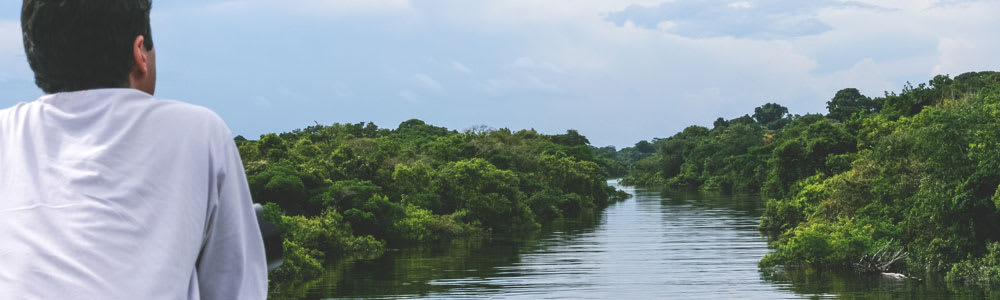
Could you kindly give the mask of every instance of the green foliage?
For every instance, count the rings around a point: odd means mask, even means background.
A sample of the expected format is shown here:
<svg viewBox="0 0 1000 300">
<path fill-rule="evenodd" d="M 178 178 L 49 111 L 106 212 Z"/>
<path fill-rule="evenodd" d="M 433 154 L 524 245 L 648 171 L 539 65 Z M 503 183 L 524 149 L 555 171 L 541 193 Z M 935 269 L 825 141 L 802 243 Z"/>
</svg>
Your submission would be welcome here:
<svg viewBox="0 0 1000 300">
<path fill-rule="evenodd" d="M 321 262 L 315 257 L 323 257 L 322 253 L 316 250 L 307 249 L 300 246 L 291 240 L 285 239 L 283 242 L 283 262 L 281 266 L 269 273 L 269 279 L 276 282 L 291 281 L 298 281 L 315 278 L 319 277 L 323 272 L 323 267 Z"/>
<path fill-rule="evenodd" d="M 869 226 L 857 226 L 848 219 L 844 219 L 834 223 L 820 222 L 803 224 L 782 236 L 776 247 L 776 251 L 765 256 L 759 264 L 763 267 L 772 266 L 778 264 L 794 264 L 807 265 L 813 267 L 840 267 L 849 266 L 855 263 L 870 251 L 875 242 L 872 237 L 873 229 Z"/>
<path fill-rule="evenodd" d="M 296 216 L 283 216 L 277 204 L 270 203 L 265 206 L 264 218 L 276 225 L 283 234 L 284 263 L 270 274 L 271 279 L 279 282 L 284 281 L 309 279 L 317 277 L 323 272 L 323 264 L 326 258 L 357 254 L 367 255 L 384 251 L 384 243 L 380 242 L 369 236 L 357 237 L 353 235 L 349 224 L 345 223 L 342 216 L 332 209 L 314 217 Z"/>
<path fill-rule="evenodd" d="M 788 108 L 775 103 L 768 103 L 756 108 L 752 117 L 759 124 L 769 129 L 776 130 L 783 128 L 788 123 L 789 119 L 785 118 L 788 113 Z"/>
<path fill-rule="evenodd" d="M 937 76 L 925 84 L 906 84 L 901 92 L 870 99 L 854 89 L 840 89 L 828 103 L 829 114 L 783 117 L 782 107 L 771 103 L 758 108 L 752 118 L 718 119 L 711 130 L 695 126 L 657 143 L 658 153 L 637 161 L 626 182 L 699 186 L 704 189 L 760 190 L 767 201 L 760 225 L 761 231 L 772 237 L 775 251 L 764 258 L 760 265 L 802 265 L 844 267 L 891 252 L 901 258 L 895 267 L 918 271 L 949 271 L 951 280 L 974 282 L 995 282 L 1000 236 L 1000 91 L 1000 72 L 973 72 L 954 77 Z M 778 119 L 790 120 L 782 127 L 768 125 Z"/>
<path fill-rule="evenodd" d="M 795 190 L 794 196 L 789 199 L 768 199 L 765 206 L 765 212 L 760 221 L 759 228 L 764 232 L 774 236 L 787 231 L 793 228 L 806 220 L 806 217 L 814 213 L 821 202 L 828 198 L 831 192 L 827 186 L 822 175 L 816 175 L 797 182 L 791 189 Z"/>
<path fill-rule="evenodd" d="M 267 134 L 262 136 L 257 145 L 258 152 L 266 158 L 273 160 L 275 160 L 287 157 L 287 147 L 286 142 L 275 134 Z"/>
<path fill-rule="evenodd" d="M 656 151 L 656 150 L 655 146 L 647 141 L 639 141 L 634 145 L 635 150 L 641 153 L 652 153 Z"/>
<path fill-rule="evenodd" d="M 569 146 L 579 146 L 586 145 L 590 144 L 589 140 L 585 137 L 581 135 L 575 130 L 569 129 L 566 134 L 562 134 L 556 135 L 551 136 L 551 140 L 555 143 L 560 145 Z"/>
<path fill-rule="evenodd" d="M 994 114 L 998 103 L 996 87 L 1000 80 L 994 81 L 992 89 L 982 89 L 970 94 L 953 93 L 956 86 L 967 86 L 963 81 L 982 79 L 980 75 L 970 77 L 962 75 L 963 82 L 949 80 L 945 77 L 936 77 L 929 86 L 921 85 L 916 88 L 908 85 L 900 95 L 888 95 L 884 112 L 873 115 L 858 114 L 857 144 L 862 149 L 857 152 L 827 156 L 825 173 L 835 175 L 819 183 L 814 181 L 805 188 L 770 201 L 761 224 L 762 230 L 783 236 L 775 242 L 776 251 L 765 261 L 780 264 L 796 264 L 808 259 L 821 259 L 822 255 L 802 257 L 801 245 L 792 243 L 815 234 L 807 229 L 818 224 L 840 224 L 840 220 L 851 220 L 855 227 L 870 226 L 872 240 L 890 238 L 899 243 L 899 247 L 909 253 L 904 262 L 909 268 L 936 271 L 956 270 L 956 274 L 968 269 L 969 259 L 962 267 L 952 267 L 955 263 L 982 252 L 988 242 L 1000 240 L 1000 218 L 994 198 L 1000 178 L 995 162 L 998 154 L 993 146 L 1000 121 Z M 804 193 L 810 190 L 821 191 L 810 196 Z M 775 185 L 792 186 L 786 180 Z"/>
<path fill-rule="evenodd" d="M 799 180 L 817 174 L 832 174 L 827 162 L 829 157 L 847 154 L 855 150 L 855 139 L 849 135 L 842 124 L 836 123 L 817 115 L 808 115 L 796 119 L 784 130 L 779 133 L 776 139 L 775 146 L 767 162 L 768 175 L 763 188 L 766 195 L 773 197 L 779 197 L 785 195 L 787 188 Z"/>
<path fill-rule="evenodd" d="M 624 174 L 633 162 L 656 151 L 653 143 L 640 143 L 621 154 L 613 148 L 593 148 L 584 136 L 571 129 L 565 134 L 548 136 L 529 130 L 513 132 L 507 129 L 455 132 L 414 119 L 403 122 L 395 130 L 381 129 L 370 123 L 318 125 L 280 134 L 264 134 L 258 141 L 239 139 L 239 145 L 254 201 L 265 203 L 265 217 L 284 231 L 286 263 L 271 275 L 276 282 L 314 278 L 322 273 L 322 266 L 334 258 L 380 255 L 387 247 L 479 236 L 493 232 L 519 233 L 535 230 L 541 223 L 560 218 L 590 214 L 625 195 L 606 185 L 606 175 Z"/>
<path fill-rule="evenodd" d="M 460 220 L 466 217 L 466 211 L 460 211 L 447 215 L 435 215 L 430 210 L 414 205 L 406 205 L 404 213 L 404 217 L 394 222 L 391 228 L 393 232 L 395 241 L 414 243 L 418 242 L 437 241 L 449 240 L 458 237 L 469 236 L 473 236 L 482 234 L 482 229 L 471 224 L 461 222 Z"/>
<path fill-rule="evenodd" d="M 593 150 L 595 155 L 595 159 L 600 166 L 606 173 L 607 176 L 614 178 L 619 178 L 626 175 L 638 159 L 648 156 L 655 152 L 655 147 L 645 141 L 641 141 L 646 143 L 652 149 L 646 149 L 650 152 L 640 152 L 633 147 L 629 147 L 620 151 L 616 150 L 614 146 L 609 146 L 598 148 L 594 147 Z"/>
<path fill-rule="evenodd" d="M 749 191 L 759 190 L 762 178 L 761 174 L 765 171 L 763 159 L 768 151 L 769 137 L 773 137 L 768 131 L 747 116 L 742 120 L 732 120 L 725 126 L 718 126 L 710 130 L 700 126 L 692 126 L 669 138 L 655 141 L 660 150 L 655 154 L 636 162 L 633 173 L 626 177 L 623 183 L 642 185 L 668 184 L 675 186 L 699 187 L 706 190 Z"/>
<path fill-rule="evenodd" d="M 987 287 L 995 287 L 995 285 L 1000 284 L 1000 243 L 995 242 L 988 245 L 987 253 L 983 257 L 970 259 L 962 261 L 954 265 L 946 275 L 946 280 L 961 282 L 967 284 L 975 284 Z"/>
<path fill-rule="evenodd" d="M 861 114 L 869 114 L 878 112 L 881 108 L 881 103 L 861 94 L 856 88 L 847 88 L 838 91 L 832 99 L 827 102 L 827 108 L 829 112 L 827 115 L 828 118 L 840 121 L 846 121 L 856 115 Z"/>
<path fill-rule="evenodd" d="M 270 166 L 263 171 L 252 174 L 248 174 L 248 181 L 251 188 L 251 194 L 256 201 L 266 203 L 274 203 L 291 212 L 297 214 L 304 214 L 316 204 L 311 202 L 309 191 L 305 183 L 310 180 L 303 180 L 303 177 L 308 177 L 308 174 L 304 174 L 299 170 L 287 164 L 280 164 L 278 165 Z"/>
<path fill-rule="evenodd" d="M 323 199 L 328 200 L 322 204 L 327 207 L 335 207 L 342 210 L 346 210 L 362 208 L 371 199 L 377 196 L 377 194 L 382 192 L 382 188 L 367 180 L 350 179 L 332 182 L 324 193 Z"/>
<path fill-rule="evenodd" d="M 404 217 L 404 208 L 398 202 L 390 202 L 386 196 L 375 194 L 359 206 L 345 211 L 344 215 L 346 219 L 352 226 L 356 234 L 363 235 L 370 235 L 386 237 L 391 229 L 395 221 Z"/>
<path fill-rule="evenodd" d="M 502 232 L 533 230 L 538 226 L 531 211 L 525 203 L 523 194 L 518 190 L 519 184 L 518 178 L 513 171 L 499 169 L 484 159 L 476 158 L 447 164 L 440 169 L 437 175 L 440 183 L 442 202 L 448 204 L 438 209 L 444 213 L 450 213 L 460 209 L 468 211 L 468 217 L 479 222 L 485 228 Z"/>
</svg>

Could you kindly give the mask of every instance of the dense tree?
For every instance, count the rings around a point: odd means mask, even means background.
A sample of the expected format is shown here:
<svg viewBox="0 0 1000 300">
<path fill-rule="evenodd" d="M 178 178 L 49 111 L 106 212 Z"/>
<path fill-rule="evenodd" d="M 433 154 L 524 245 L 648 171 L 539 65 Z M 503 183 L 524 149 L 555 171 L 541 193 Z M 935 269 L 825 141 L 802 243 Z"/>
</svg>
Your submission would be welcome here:
<svg viewBox="0 0 1000 300">
<path fill-rule="evenodd" d="M 856 88 L 847 88 L 838 91 L 832 99 L 827 102 L 827 108 L 829 112 L 827 116 L 832 119 L 840 121 L 844 121 L 859 113 L 864 113 L 868 114 L 878 112 L 881 107 L 879 102 L 863 95 Z"/>
<path fill-rule="evenodd" d="M 634 145 L 634 148 L 641 153 L 652 153 L 656 151 L 656 150 L 655 146 L 647 141 L 643 140 L 638 142 Z"/>
<path fill-rule="evenodd" d="M 771 129 L 780 129 L 788 121 L 783 121 L 788 113 L 788 108 L 775 103 L 768 103 L 759 107 L 755 108 L 752 118 L 760 124 Z"/>
<path fill-rule="evenodd" d="M 590 214 L 627 194 L 611 189 L 606 183 L 607 174 L 625 174 L 627 160 L 620 157 L 615 149 L 595 148 L 575 129 L 559 135 L 543 135 L 531 130 L 513 132 L 507 129 L 458 132 L 413 119 L 403 122 L 395 130 L 381 129 L 371 123 L 320 125 L 278 134 L 265 134 L 258 140 L 237 139 L 254 200 L 267 204 L 267 217 L 285 231 L 286 264 L 272 273 L 274 282 L 314 278 L 323 272 L 322 265 L 329 259 L 351 255 L 379 255 L 386 247 L 502 232 L 519 233 L 535 230 L 540 224 L 558 218 Z M 648 143 L 640 145 L 644 151 L 655 152 L 656 147 Z"/>
<path fill-rule="evenodd" d="M 754 110 L 755 128 L 736 124 L 751 124 L 739 119 L 717 121 L 713 130 L 697 129 L 697 136 L 682 132 L 662 141 L 656 154 L 638 161 L 627 179 L 632 183 L 686 185 L 709 189 L 736 189 L 743 184 L 745 190 L 761 189 L 767 202 L 759 229 L 771 236 L 774 250 L 761 261 L 761 266 L 782 265 L 802 265 L 825 268 L 865 266 L 862 270 L 876 272 L 908 270 L 948 272 L 948 279 L 988 285 L 1000 282 L 1000 178 L 1000 72 L 972 72 L 952 78 L 942 75 L 917 86 L 907 83 L 900 92 L 873 99 L 861 95 L 856 89 L 841 89 L 828 103 L 828 115 L 787 116 L 783 107 L 769 103 Z M 885 253 L 906 253 L 896 260 Z"/>
<path fill-rule="evenodd" d="M 713 123 L 713 127 L 717 128 L 721 127 L 725 127 L 729 125 L 729 122 L 723 118 L 722 117 L 718 117 Z"/>
<path fill-rule="evenodd" d="M 747 114 L 727 121 L 727 125 L 738 124 L 759 124 L 757 120 L 754 119 L 754 118 Z"/>
<path fill-rule="evenodd" d="M 588 139 L 582 135 L 579 134 L 577 130 L 569 129 L 566 134 L 553 135 L 551 138 L 554 143 L 567 146 L 580 146 L 589 145 L 590 143 Z"/>
</svg>

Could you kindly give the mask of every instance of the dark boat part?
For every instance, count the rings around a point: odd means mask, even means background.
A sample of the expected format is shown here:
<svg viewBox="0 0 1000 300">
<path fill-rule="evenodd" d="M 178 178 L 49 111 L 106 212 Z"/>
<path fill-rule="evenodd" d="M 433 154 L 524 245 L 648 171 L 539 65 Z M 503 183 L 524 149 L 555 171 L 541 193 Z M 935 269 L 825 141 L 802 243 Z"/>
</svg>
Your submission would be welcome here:
<svg viewBox="0 0 1000 300">
<path fill-rule="evenodd" d="M 263 218 L 263 206 L 255 202 L 254 207 L 264 244 L 265 248 L 265 253 L 268 267 L 268 271 L 272 271 L 281 265 L 283 261 L 283 240 L 280 232 L 276 226 Z"/>
</svg>

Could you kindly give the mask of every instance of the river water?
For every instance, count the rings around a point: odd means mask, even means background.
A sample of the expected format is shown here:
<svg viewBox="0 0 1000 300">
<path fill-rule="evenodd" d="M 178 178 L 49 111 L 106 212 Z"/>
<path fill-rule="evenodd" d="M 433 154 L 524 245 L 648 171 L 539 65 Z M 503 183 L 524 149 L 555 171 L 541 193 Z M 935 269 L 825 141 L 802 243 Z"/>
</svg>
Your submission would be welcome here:
<svg viewBox="0 0 1000 300">
<path fill-rule="evenodd" d="M 377 259 L 344 261 L 331 265 L 323 279 L 298 287 L 300 293 L 293 298 L 320 299 L 361 298 L 407 299 L 724 299 L 829 299 L 835 298 L 890 299 L 947 299 L 984 297 L 980 292 L 951 287 L 936 279 L 914 280 L 897 280 L 846 273 L 814 272 L 803 270 L 760 270 L 756 264 L 768 251 L 767 244 L 756 228 L 763 206 L 758 197 L 751 195 L 730 195 L 690 192 L 674 192 L 619 186 L 613 181 L 609 183 L 634 195 L 632 199 L 609 206 L 602 214 L 589 218 L 559 222 L 547 226 L 540 232 L 529 236 L 497 237 L 487 240 L 454 242 L 449 244 L 395 250 Z"/>
</svg>

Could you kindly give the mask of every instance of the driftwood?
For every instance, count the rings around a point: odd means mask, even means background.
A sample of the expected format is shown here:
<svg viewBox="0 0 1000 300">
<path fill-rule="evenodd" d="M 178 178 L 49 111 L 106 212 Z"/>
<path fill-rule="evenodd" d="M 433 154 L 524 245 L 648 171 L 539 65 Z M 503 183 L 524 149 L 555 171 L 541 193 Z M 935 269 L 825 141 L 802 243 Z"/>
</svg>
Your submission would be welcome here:
<svg viewBox="0 0 1000 300">
<path fill-rule="evenodd" d="M 892 265 L 901 259 L 906 257 L 907 253 L 902 250 L 892 251 L 888 250 L 888 245 L 881 248 L 874 253 L 863 256 L 855 265 L 863 272 L 870 273 L 879 273 L 886 277 L 900 278 L 906 278 L 905 275 L 894 273 L 888 273 L 888 271 Z"/>
</svg>

